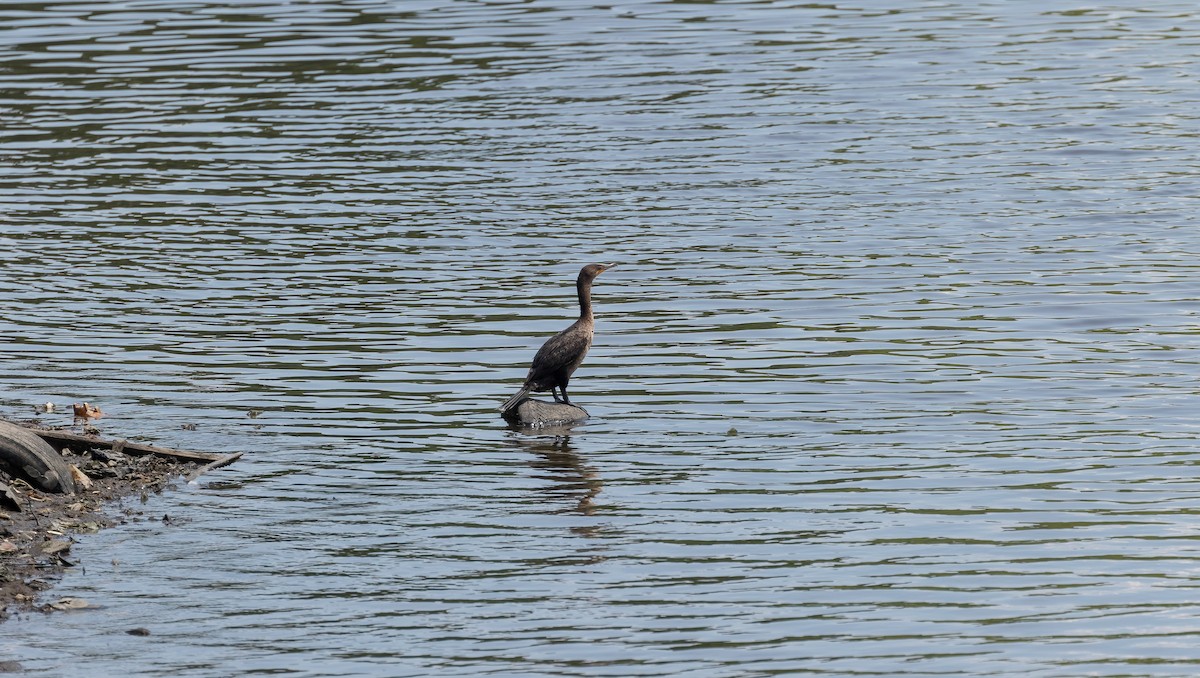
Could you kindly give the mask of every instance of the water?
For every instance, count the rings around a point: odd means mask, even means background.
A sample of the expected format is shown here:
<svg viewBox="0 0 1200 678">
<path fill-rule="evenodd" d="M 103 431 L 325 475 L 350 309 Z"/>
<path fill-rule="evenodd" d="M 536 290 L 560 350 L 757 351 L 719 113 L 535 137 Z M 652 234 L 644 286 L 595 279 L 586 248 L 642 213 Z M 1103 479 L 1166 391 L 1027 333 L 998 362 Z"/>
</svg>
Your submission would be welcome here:
<svg viewBox="0 0 1200 678">
<path fill-rule="evenodd" d="M 526 2 L 145 2 L 0 5 L 0 415 L 29 418 L 36 403 L 89 401 L 104 408 L 103 430 L 178 447 L 248 454 L 236 465 L 138 504 L 146 519 L 79 540 L 77 567 L 50 594 L 86 597 L 95 610 L 21 617 L 6 623 L 0 653 L 35 675 L 223 676 L 262 673 L 303 676 L 1191 675 L 1200 659 L 1200 479 L 1196 467 L 1200 232 L 1194 215 L 1200 21 L 1187 3 L 1157 2 L 1141 9 L 1062 3 Z M 621 261 L 597 282 L 598 338 L 570 392 L 593 418 L 560 437 L 508 431 L 494 410 L 516 388 L 537 345 L 571 320 L 576 270 L 589 261 Z"/>
</svg>

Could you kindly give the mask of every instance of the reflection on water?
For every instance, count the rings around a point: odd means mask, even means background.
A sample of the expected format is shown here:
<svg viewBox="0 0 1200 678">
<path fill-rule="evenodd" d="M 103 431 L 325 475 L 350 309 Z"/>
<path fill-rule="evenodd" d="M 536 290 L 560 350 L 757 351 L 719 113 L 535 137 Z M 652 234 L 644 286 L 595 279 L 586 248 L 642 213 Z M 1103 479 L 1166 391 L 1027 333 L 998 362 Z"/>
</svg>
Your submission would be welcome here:
<svg viewBox="0 0 1200 678">
<path fill-rule="evenodd" d="M 1195 287 L 1200 241 L 1192 213 L 1198 19 L 1186 4 L 1059 6 L 1037 3 L 563 2 L 338 1 L 156 2 L 0 5 L 0 415 L 28 418 L 35 403 L 97 402 L 105 431 L 179 447 L 248 453 L 237 465 L 148 502 L 145 520 L 83 539 L 72 549 L 84 564 L 56 589 L 99 606 L 80 614 L 26 617 L 6 625 L 0 653 L 39 674 L 218 676 L 252 672 L 309 675 L 1007 675 L 1188 675 L 1198 623 L 1194 403 L 1200 358 Z M 622 260 L 595 290 L 597 341 L 571 388 L 592 419 L 567 431 L 512 432 L 495 408 L 516 389 L 538 344 L 575 316 L 573 278 L 583 262 Z M 148 627 L 153 643 L 123 633 Z"/>
<path fill-rule="evenodd" d="M 601 492 L 603 484 L 596 469 L 587 465 L 570 444 L 569 427 L 563 426 L 556 432 L 550 426 L 538 432 L 540 436 L 520 437 L 516 439 L 521 447 L 537 457 L 529 464 L 536 472 L 532 477 L 555 483 L 544 489 L 549 504 L 558 503 L 562 504 L 571 503 L 571 508 L 584 515 L 594 515 L 596 497 Z"/>
</svg>

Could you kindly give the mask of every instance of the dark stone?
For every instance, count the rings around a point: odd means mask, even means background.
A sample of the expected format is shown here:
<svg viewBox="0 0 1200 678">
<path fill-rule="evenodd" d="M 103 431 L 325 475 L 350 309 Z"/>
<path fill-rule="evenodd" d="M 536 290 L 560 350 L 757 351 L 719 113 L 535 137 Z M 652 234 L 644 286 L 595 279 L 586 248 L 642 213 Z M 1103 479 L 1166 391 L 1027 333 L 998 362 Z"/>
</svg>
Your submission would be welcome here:
<svg viewBox="0 0 1200 678">
<path fill-rule="evenodd" d="M 578 422 L 587 419 L 589 415 L 584 409 L 569 404 L 527 399 L 515 408 L 503 414 L 504 418 L 511 423 L 520 426 L 537 428 Z"/>
</svg>

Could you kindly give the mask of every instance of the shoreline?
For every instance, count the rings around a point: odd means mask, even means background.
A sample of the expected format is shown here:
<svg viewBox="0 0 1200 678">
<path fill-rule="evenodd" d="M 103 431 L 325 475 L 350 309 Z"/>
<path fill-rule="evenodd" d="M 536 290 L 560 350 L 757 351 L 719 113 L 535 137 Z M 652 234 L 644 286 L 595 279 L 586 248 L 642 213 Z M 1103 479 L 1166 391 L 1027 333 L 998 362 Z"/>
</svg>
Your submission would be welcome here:
<svg viewBox="0 0 1200 678">
<path fill-rule="evenodd" d="M 127 523 L 148 520 L 170 520 L 166 517 L 148 517 L 138 507 L 152 494 L 159 494 L 205 466 L 199 461 L 182 460 L 153 455 L 134 455 L 99 447 L 78 451 L 56 446 L 67 463 L 79 469 L 87 478 L 73 495 L 44 492 L 0 469 L 0 481 L 10 489 L 7 495 L 0 488 L 0 624 L 23 612 L 47 612 L 86 605 L 80 601 L 47 602 L 46 592 L 51 590 L 66 570 L 79 564 L 70 554 L 76 536 L 95 533 L 103 529 Z M 122 500 L 135 499 L 136 505 Z"/>
</svg>

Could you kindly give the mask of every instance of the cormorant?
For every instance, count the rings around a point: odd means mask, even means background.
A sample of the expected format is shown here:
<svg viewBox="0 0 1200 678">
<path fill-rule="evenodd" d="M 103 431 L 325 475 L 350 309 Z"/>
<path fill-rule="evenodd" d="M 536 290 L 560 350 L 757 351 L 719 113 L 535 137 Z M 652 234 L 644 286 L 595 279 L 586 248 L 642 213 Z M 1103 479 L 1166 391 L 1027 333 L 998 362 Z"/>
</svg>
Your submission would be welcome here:
<svg viewBox="0 0 1200 678">
<path fill-rule="evenodd" d="M 499 409 L 503 412 L 508 412 L 524 401 L 530 392 L 551 391 L 555 401 L 571 405 L 567 393 L 569 378 L 582 362 L 592 343 L 594 332 L 594 320 L 590 296 L 592 283 L 597 276 L 617 264 L 590 264 L 581 269 L 576 284 L 580 308 L 580 318 L 570 326 L 547 340 L 536 354 L 522 388 Z M 557 391 L 561 391 L 562 396 L 560 401 Z"/>
</svg>

